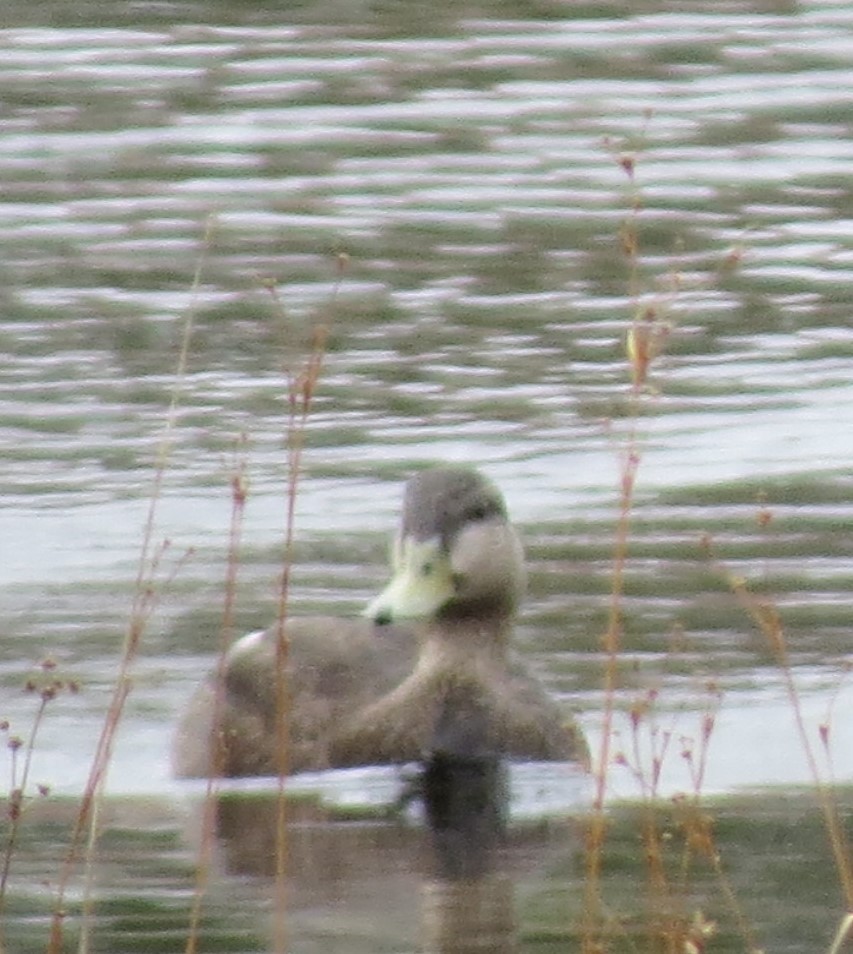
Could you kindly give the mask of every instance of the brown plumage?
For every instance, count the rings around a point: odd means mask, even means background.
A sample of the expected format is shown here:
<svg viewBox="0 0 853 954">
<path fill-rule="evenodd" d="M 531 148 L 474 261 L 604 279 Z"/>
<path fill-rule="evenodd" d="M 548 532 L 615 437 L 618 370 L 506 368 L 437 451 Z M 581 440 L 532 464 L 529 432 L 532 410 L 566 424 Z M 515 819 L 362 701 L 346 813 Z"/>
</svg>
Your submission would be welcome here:
<svg viewBox="0 0 853 954">
<path fill-rule="evenodd" d="M 444 465 L 421 472 L 407 483 L 400 532 L 394 547 L 392 581 L 360 619 L 296 618 L 287 621 L 287 769 L 291 772 L 347 766 L 397 763 L 424 759 L 436 753 L 464 756 L 494 754 L 524 759 L 588 761 L 586 742 L 571 718 L 514 657 L 509 647 L 516 610 L 525 584 L 522 547 L 508 520 L 502 496 L 490 482 L 472 468 Z M 214 771 L 228 776 L 276 774 L 276 628 L 239 639 L 226 656 L 219 707 L 215 706 L 216 682 L 212 678 L 198 690 L 182 720 L 175 745 L 175 770 L 179 776 L 202 776 Z"/>
</svg>

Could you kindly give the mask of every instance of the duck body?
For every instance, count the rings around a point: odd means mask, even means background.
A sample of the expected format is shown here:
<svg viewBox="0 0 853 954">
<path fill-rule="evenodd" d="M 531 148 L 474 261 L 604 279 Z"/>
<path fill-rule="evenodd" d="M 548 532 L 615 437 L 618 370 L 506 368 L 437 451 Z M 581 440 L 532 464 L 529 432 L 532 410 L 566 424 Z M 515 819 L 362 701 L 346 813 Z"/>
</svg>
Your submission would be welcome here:
<svg viewBox="0 0 853 954">
<path fill-rule="evenodd" d="M 494 645 L 482 645 L 484 636 L 491 640 L 493 632 L 459 627 L 451 634 L 443 627 L 438 631 L 428 629 L 419 633 L 420 645 L 414 668 L 399 684 L 358 710 L 334 738 L 330 754 L 335 765 L 380 764 L 414 761 L 436 754 L 458 758 L 491 755 L 530 760 L 587 761 L 585 742 L 570 717 L 546 692 L 515 655 L 496 653 Z"/>
<path fill-rule="evenodd" d="M 398 626 L 384 627 L 362 618 L 308 617 L 288 620 L 284 632 L 286 662 L 283 683 L 287 749 L 285 763 L 290 773 L 333 768 L 332 741 L 352 714 L 395 687 L 412 670 L 417 646 L 411 631 Z M 194 694 L 180 721 L 173 749 L 173 766 L 178 777 L 276 775 L 280 765 L 278 750 L 282 734 L 277 728 L 280 689 L 277 677 L 280 632 L 277 626 L 239 638 L 228 652 L 219 673 L 212 674 Z"/>
<path fill-rule="evenodd" d="M 181 722 L 174 751 L 175 772 L 180 776 L 277 774 L 283 764 L 291 772 L 360 765 L 396 764 L 439 757 L 491 757 L 588 762 L 587 744 L 575 723 L 523 666 L 509 648 L 514 620 L 525 582 L 522 546 L 507 518 L 503 499 L 495 487 L 473 468 L 443 465 L 420 472 L 406 486 L 401 527 L 393 548 L 393 579 L 359 619 L 289 618 L 284 629 L 285 653 L 280 653 L 278 627 L 241 638 L 228 652 L 219 676 L 200 686 Z M 277 754 L 280 736 L 288 740 L 285 762 Z M 279 658 L 285 660 L 284 680 L 276 679 Z M 286 734 L 276 727 L 283 708 Z"/>
</svg>

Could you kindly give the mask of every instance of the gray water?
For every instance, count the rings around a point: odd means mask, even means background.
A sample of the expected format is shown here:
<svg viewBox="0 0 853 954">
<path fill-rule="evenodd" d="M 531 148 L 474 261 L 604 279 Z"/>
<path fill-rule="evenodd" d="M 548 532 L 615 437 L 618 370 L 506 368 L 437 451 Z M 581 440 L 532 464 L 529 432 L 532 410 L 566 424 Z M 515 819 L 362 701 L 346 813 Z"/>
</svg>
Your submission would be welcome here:
<svg viewBox="0 0 853 954">
<path fill-rule="evenodd" d="M 528 545 L 531 590 L 519 631 L 520 648 L 598 744 L 602 709 L 600 639 L 606 618 L 621 467 L 633 427 L 624 337 L 638 308 L 651 306 L 670 330 L 636 422 L 641 459 L 628 568 L 622 709 L 656 698 L 639 746 L 647 760 L 663 736 L 697 745 L 703 716 L 716 712 L 704 788 L 710 794 L 809 781 L 779 670 L 723 576 L 743 575 L 781 609 L 810 738 L 829 724 L 833 758 L 820 763 L 836 780 L 850 782 L 849 628 L 853 335 L 851 322 L 853 13 L 845 2 L 444 7 L 440 14 L 393 3 L 374 8 L 306 4 L 287 15 L 272 7 L 6 4 L 0 45 L 0 442 L 0 620 L 0 715 L 25 736 L 36 704 L 20 687 L 47 654 L 81 689 L 52 702 L 37 740 L 31 779 L 73 795 L 85 782 L 128 623 L 158 452 L 169 452 L 154 519 L 155 601 L 107 785 L 115 795 L 181 798 L 169 776 L 168 741 L 177 711 L 216 655 L 231 520 L 230 477 L 243 467 L 249 479 L 237 614 L 240 627 L 261 625 L 273 616 L 285 523 L 287 388 L 319 323 L 330 327 L 324 370 L 308 424 L 297 512 L 293 612 L 356 612 L 380 585 L 401 482 L 414 467 L 434 460 L 475 461 L 501 486 Z M 664 758 L 663 793 L 691 787 L 678 743 Z M 635 772 L 613 768 L 612 797 L 638 794 Z M 619 244 L 626 221 L 640 237 L 635 267 Z M 189 315 L 193 325 L 186 373 L 175 373 Z M 631 749 L 630 719 L 623 717 L 616 749 Z M 719 561 L 711 564 L 700 541 L 709 534 Z M 174 429 L 165 427 L 173 394 L 177 401 Z"/>
</svg>

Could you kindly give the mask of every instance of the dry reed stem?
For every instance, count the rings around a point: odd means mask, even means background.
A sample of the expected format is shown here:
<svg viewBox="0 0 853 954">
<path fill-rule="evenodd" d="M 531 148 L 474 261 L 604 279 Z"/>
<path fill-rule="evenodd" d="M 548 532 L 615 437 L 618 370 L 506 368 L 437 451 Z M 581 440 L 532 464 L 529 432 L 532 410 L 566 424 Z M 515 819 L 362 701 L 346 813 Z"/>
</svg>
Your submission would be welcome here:
<svg viewBox="0 0 853 954">
<path fill-rule="evenodd" d="M 763 636 L 777 663 L 794 717 L 798 737 L 805 756 L 823 818 L 837 872 L 848 910 L 853 909 L 853 865 L 851 861 L 849 844 L 835 796 L 820 770 L 814 748 L 808 732 L 788 650 L 786 634 L 777 609 L 773 604 L 750 591 L 745 580 L 723 568 L 723 572 L 732 590 Z"/>
<path fill-rule="evenodd" d="M 638 403 L 648 369 L 644 368 L 642 374 L 637 371 L 638 359 L 629 344 L 628 356 L 631 373 L 631 415 L 630 426 L 620 470 L 619 504 L 612 562 L 613 566 L 606 628 L 602 638 L 602 646 L 605 657 L 603 680 L 603 721 L 600 746 L 594 773 L 595 784 L 593 806 L 586 834 L 584 902 L 584 920 L 582 932 L 582 954 L 596 954 L 603 949 L 602 929 L 604 920 L 601 880 L 604 844 L 607 826 L 604 810 L 612 752 L 623 622 L 624 582 L 627 560 L 636 480 L 641 458 L 637 430 Z M 636 301 L 639 285 L 639 255 L 637 217 L 641 208 L 641 197 L 636 185 L 634 156 L 624 153 L 614 153 L 616 161 L 627 177 L 632 192 L 629 215 L 620 230 L 619 239 L 629 265 L 629 288 L 631 297 Z"/>
<path fill-rule="evenodd" d="M 283 550 L 275 628 L 276 642 L 275 692 L 276 708 L 276 770 L 278 779 L 276 825 L 273 936 L 273 950 L 278 954 L 286 954 L 288 937 L 286 920 L 287 904 L 287 848 L 285 780 L 289 769 L 289 744 L 288 723 L 289 699 L 286 673 L 289 651 L 289 643 L 286 628 L 295 535 L 295 510 L 301 474 L 306 430 L 325 356 L 330 321 L 334 316 L 343 275 L 348 263 L 348 256 L 339 255 L 336 262 L 337 274 L 331 300 L 328 304 L 328 318 L 320 320 L 313 330 L 310 352 L 302 366 L 296 373 L 284 368 L 287 386 L 288 406 L 286 426 L 287 472 Z M 286 314 L 274 282 L 266 286 L 282 317 L 286 321 Z"/>
<path fill-rule="evenodd" d="M 6 814 L 9 824 L 0 869 L 0 954 L 6 950 L 3 932 L 6 892 L 21 827 L 30 797 L 28 793 L 32 763 L 39 733 L 49 704 L 65 689 L 75 692 L 77 688 L 76 683 L 64 681 L 55 677 L 54 671 L 57 664 L 49 657 L 40 662 L 41 676 L 27 681 L 25 691 L 38 694 L 39 700 L 26 741 L 15 734 L 8 737 L 6 746 L 11 755 L 9 792 L 6 805 Z M 39 796 L 46 796 L 50 789 L 41 785 L 36 788 Z M 10 727 L 5 721 L 0 728 L 4 732 L 8 732 Z M 19 777 L 18 769 L 21 753 L 23 761 Z"/>
<path fill-rule="evenodd" d="M 714 820 L 702 807 L 702 795 L 709 754 L 709 746 L 716 720 L 716 713 L 721 703 L 722 693 L 714 682 L 708 686 L 714 708 L 703 714 L 699 742 L 698 757 L 694 758 L 693 749 L 682 752 L 691 777 L 692 791 L 689 795 L 675 800 L 676 815 L 684 837 L 681 865 L 681 891 L 686 892 L 694 857 L 704 858 L 713 872 L 723 898 L 732 915 L 748 951 L 756 951 L 757 947 L 751 927 L 738 900 L 730 879 L 724 869 L 713 832 Z"/>
<path fill-rule="evenodd" d="M 213 757 L 206 783 L 201 822 L 201 837 L 195 871 L 195 884 L 190 915 L 186 954 L 195 954 L 199 949 L 200 938 L 199 934 L 204 896 L 207 889 L 211 858 L 216 835 L 216 816 L 218 781 L 222 774 L 224 751 L 219 739 L 220 718 L 224 705 L 226 664 L 228 650 L 233 640 L 236 598 L 245 510 L 248 492 L 245 457 L 240 452 L 230 478 L 231 498 L 231 513 L 228 540 L 228 552 L 224 585 L 224 598 L 210 730 L 209 749 Z M 241 435 L 239 441 L 240 448 L 245 447 L 246 437 Z"/>
<path fill-rule="evenodd" d="M 686 895 L 690 871 L 695 857 L 704 859 L 713 873 L 719 890 L 743 940 L 746 952 L 755 952 L 759 950 L 752 928 L 738 899 L 730 878 L 724 868 L 714 835 L 714 818 L 702 808 L 702 795 L 709 754 L 710 742 L 716 721 L 716 714 L 722 701 L 722 692 L 713 681 L 707 686 L 713 708 L 703 713 L 699 743 L 698 756 L 694 758 L 692 748 L 689 753 L 683 753 L 688 765 L 691 777 L 692 791 L 690 795 L 675 799 L 676 817 L 682 830 L 684 839 L 681 864 L 681 889 Z"/>
<path fill-rule="evenodd" d="M 278 780 L 276 826 L 273 938 L 274 951 L 285 952 L 287 944 L 286 917 L 286 876 L 287 864 L 285 778 L 288 773 L 287 694 L 286 668 L 288 653 L 286 626 L 295 529 L 295 507 L 301 473 L 304 438 L 315 390 L 322 368 L 328 330 L 324 321 L 315 329 L 310 352 L 302 367 L 295 372 L 285 367 L 288 401 L 286 425 L 287 472 L 283 551 L 276 617 L 275 689 L 276 709 L 276 767 Z M 226 582 L 226 592 L 213 713 L 211 746 L 216 758 L 221 758 L 222 752 L 216 736 L 219 713 L 223 704 L 224 678 L 227 653 L 233 634 L 233 622 L 242 526 L 248 487 L 244 461 L 240 461 L 231 478 L 232 508 Z M 197 954 L 202 902 L 206 887 L 210 853 L 215 836 L 216 779 L 222 772 L 214 765 L 207 782 L 202 828 L 203 832 L 186 954 Z M 273 300 L 283 325 L 288 319 L 275 282 L 264 281 L 263 286 Z M 338 261 L 338 279 L 331 303 L 335 303 L 345 259 L 341 256 Z"/>
<path fill-rule="evenodd" d="M 62 954 L 65 914 L 64 908 L 69 882 L 80 856 L 84 832 L 89 828 L 90 834 L 84 856 L 87 871 L 92 870 L 97 842 L 94 820 L 96 807 L 103 795 L 103 788 L 112 753 L 113 744 L 131 688 L 131 673 L 155 599 L 154 583 L 163 549 L 154 549 L 156 517 L 173 441 L 180 395 L 185 378 L 202 270 L 211 239 L 213 222 L 211 218 L 206 225 L 204 244 L 194 275 L 190 305 L 186 315 L 173 388 L 162 437 L 158 446 L 148 510 L 144 526 L 133 600 L 117 676 L 71 835 L 70 843 L 60 870 L 46 954 Z"/>
<path fill-rule="evenodd" d="M 670 318 L 671 303 L 681 289 L 679 269 L 673 265 L 665 291 L 650 298 L 641 293 L 639 218 L 643 207 L 642 194 L 636 180 L 637 156 L 607 145 L 627 180 L 630 192 L 627 216 L 618 234 L 620 245 L 629 267 L 629 295 L 635 305 L 626 336 L 625 349 L 630 380 L 628 427 L 620 463 L 618 509 L 614 536 L 610 598 L 602 647 L 604 656 L 602 733 L 595 771 L 593 809 L 586 830 L 584 913 L 581 950 L 586 954 L 598 954 L 608 949 L 604 930 L 607 922 L 616 924 L 605 916 L 601 882 L 607 823 L 604 812 L 610 768 L 620 762 L 631 770 L 640 786 L 644 805 L 640 832 L 648 873 L 649 936 L 669 950 L 700 950 L 713 928 L 698 911 L 689 919 L 683 912 L 666 914 L 678 896 L 686 899 L 686 883 L 674 883 L 668 872 L 664 851 L 667 836 L 660 819 L 660 780 L 662 767 L 674 736 L 653 723 L 650 729 L 651 750 L 648 763 L 643 755 L 640 735 L 653 711 L 656 692 L 631 711 L 633 765 L 621 753 L 614 753 L 614 729 L 624 628 L 625 582 L 637 481 L 642 458 L 642 440 L 638 426 L 646 402 L 657 394 L 650 378 L 656 361 L 664 351 L 673 327 Z M 709 742 L 714 723 L 713 715 L 703 720 L 698 758 L 689 764 L 697 808 L 707 763 Z M 713 854 L 719 875 L 723 877 L 709 827 L 704 831 L 705 853 Z"/>
</svg>

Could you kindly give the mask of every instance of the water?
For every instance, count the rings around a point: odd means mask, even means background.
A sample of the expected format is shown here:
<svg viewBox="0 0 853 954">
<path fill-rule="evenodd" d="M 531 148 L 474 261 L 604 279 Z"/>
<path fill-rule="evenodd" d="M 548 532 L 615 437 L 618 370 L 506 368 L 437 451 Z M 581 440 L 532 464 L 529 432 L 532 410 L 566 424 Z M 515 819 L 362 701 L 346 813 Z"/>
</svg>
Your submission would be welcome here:
<svg viewBox="0 0 853 954">
<path fill-rule="evenodd" d="M 641 461 L 627 582 L 625 658 L 618 701 L 623 713 L 655 696 L 638 745 L 647 760 L 663 735 L 697 748 L 704 716 L 715 713 L 703 790 L 722 794 L 809 781 L 780 672 L 724 576 L 743 575 L 781 609 L 810 739 L 829 724 L 834 779 L 849 783 L 849 622 L 852 429 L 846 425 L 851 383 L 850 12 L 844 3 L 748 3 L 624 6 L 456 7 L 425 18 L 407 6 L 303 5 L 284 23 L 279 9 L 187 4 L 140 8 L 7 3 L 0 66 L 4 126 L 0 138 L 0 368 L 0 553 L 0 715 L 26 736 L 36 705 L 20 688 L 46 654 L 81 688 L 52 702 L 38 737 L 31 778 L 71 797 L 82 790 L 113 683 L 130 610 L 159 449 L 168 438 L 168 461 L 154 519 L 157 593 L 107 786 L 117 798 L 180 799 L 169 776 L 168 742 L 177 711 L 215 655 L 231 515 L 229 478 L 242 467 L 249 477 L 237 615 L 240 628 L 262 625 L 273 615 L 285 516 L 287 386 L 318 323 L 331 327 L 321 384 L 310 417 L 298 509 L 293 611 L 355 613 L 379 586 L 402 481 L 414 465 L 437 459 L 477 461 L 500 485 L 529 546 L 531 590 L 519 631 L 520 648 L 598 742 L 602 707 L 600 637 L 606 623 L 619 472 L 631 429 L 624 333 L 641 302 L 672 326 L 638 421 Z M 663 765 L 662 792 L 691 789 L 689 766 L 673 741 Z M 626 220 L 638 231 L 640 252 L 634 273 L 618 238 Z M 638 794 L 637 773 L 614 768 L 613 797 Z M 188 314 L 194 317 L 186 374 L 174 374 Z M 621 715 L 617 750 L 634 751 L 628 714 Z M 175 428 L 164 425 L 177 387 Z M 161 824 L 181 824 L 162 806 Z M 699 544 L 712 537 L 716 561 Z"/>
</svg>

